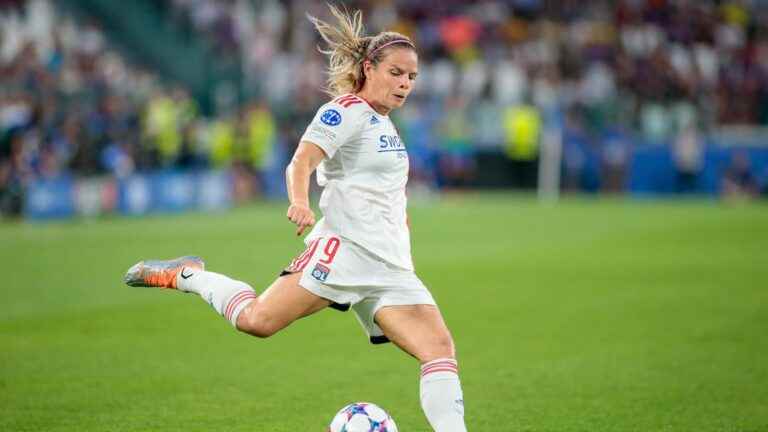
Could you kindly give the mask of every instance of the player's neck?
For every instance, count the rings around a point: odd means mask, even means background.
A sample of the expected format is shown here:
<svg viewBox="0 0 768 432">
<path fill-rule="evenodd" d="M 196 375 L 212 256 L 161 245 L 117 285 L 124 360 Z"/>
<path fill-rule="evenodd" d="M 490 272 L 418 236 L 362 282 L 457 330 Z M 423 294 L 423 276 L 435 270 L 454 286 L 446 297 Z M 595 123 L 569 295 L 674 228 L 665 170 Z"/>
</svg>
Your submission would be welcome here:
<svg viewBox="0 0 768 432">
<path fill-rule="evenodd" d="M 366 102 L 378 113 L 382 115 L 387 116 L 391 111 L 391 109 L 383 105 L 378 103 L 373 99 L 364 91 L 361 91 L 355 95 L 359 97 Z"/>
</svg>

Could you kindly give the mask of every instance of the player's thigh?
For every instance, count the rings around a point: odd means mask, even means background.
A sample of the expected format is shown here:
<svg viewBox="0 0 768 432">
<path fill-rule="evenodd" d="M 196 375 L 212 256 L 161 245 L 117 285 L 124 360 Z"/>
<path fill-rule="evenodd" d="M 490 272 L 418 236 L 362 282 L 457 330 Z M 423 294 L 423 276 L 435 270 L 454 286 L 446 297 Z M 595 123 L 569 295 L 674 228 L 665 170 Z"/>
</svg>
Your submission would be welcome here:
<svg viewBox="0 0 768 432">
<path fill-rule="evenodd" d="M 298 272 L 280 277 L 255 300 L 244 309 L 237 321 L 238 328 L 249 333 L 259 336 L 270 336 L 299 318 L 310 315 L 328 306 L 331 302 L 305 289 L 298 284 L 302 274 Z"/>
<path fill-rule="evenodd" d="M 375 321 L 390 341 L 422 362 L 426 362 L 440 358 L 452 358 L 456 356 L 452 337 L 438 308 L 433 305 L 408 305 L 406 306 L 386 306 L 376 312 Z"/>
</svg>

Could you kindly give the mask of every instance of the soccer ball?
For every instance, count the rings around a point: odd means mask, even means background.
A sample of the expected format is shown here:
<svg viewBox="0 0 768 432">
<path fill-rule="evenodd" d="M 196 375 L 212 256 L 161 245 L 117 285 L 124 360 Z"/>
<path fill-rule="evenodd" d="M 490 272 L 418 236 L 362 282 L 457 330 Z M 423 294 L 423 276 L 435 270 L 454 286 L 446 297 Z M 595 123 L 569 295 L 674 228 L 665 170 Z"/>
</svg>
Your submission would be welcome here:
<svg viewBox="0 0 768 432">
<path fill-rule="evenodd" d="M 347 405 L 338 412 L 333 419 L 328 429 L 329 432 L 397 432 L 397 427 L 393 419 L 381 408 L 374 404 L 365 402 L 358 402 Z"/>
</svg>

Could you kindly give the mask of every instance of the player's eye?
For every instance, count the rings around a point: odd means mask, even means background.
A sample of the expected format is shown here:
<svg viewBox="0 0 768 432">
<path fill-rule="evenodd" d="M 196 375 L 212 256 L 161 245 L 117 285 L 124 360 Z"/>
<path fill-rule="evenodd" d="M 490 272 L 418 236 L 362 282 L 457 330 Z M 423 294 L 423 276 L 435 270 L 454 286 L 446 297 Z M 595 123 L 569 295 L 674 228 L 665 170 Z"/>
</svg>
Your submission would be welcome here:
<svg viewBox="0 0 768 432">
<path fill-rule="evenodd" d="M 417 75 L 416 73 L 413 73 L 409 74 L 409 78 L 412 82 L 413 81 L 416 79 Z"/>
</svg>

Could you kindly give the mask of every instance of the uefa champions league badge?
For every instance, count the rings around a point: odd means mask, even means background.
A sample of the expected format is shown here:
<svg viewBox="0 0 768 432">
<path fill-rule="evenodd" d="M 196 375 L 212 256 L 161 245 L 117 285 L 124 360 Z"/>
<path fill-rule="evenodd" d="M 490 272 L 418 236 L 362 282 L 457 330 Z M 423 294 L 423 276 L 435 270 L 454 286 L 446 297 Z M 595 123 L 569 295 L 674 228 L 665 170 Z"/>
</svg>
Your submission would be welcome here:
<svg viewBox="0 0 768 432">
<path fill-rule="evenodd" d="M 328 109 L 322 113 L 320 118 L 321 122 L 329 126 L 336 126 L 340 124 L 342 120 L 341 114 L 337 110 L 333 109 Z"/>
<path fill-rule="evenodd" d="M 311 273 L 312 277 L 322 282 L 325 282 L 329 273 L 330 273 L 330 269 L 322 264 L 318 263 L 314 268 Z"/>
</svg>

